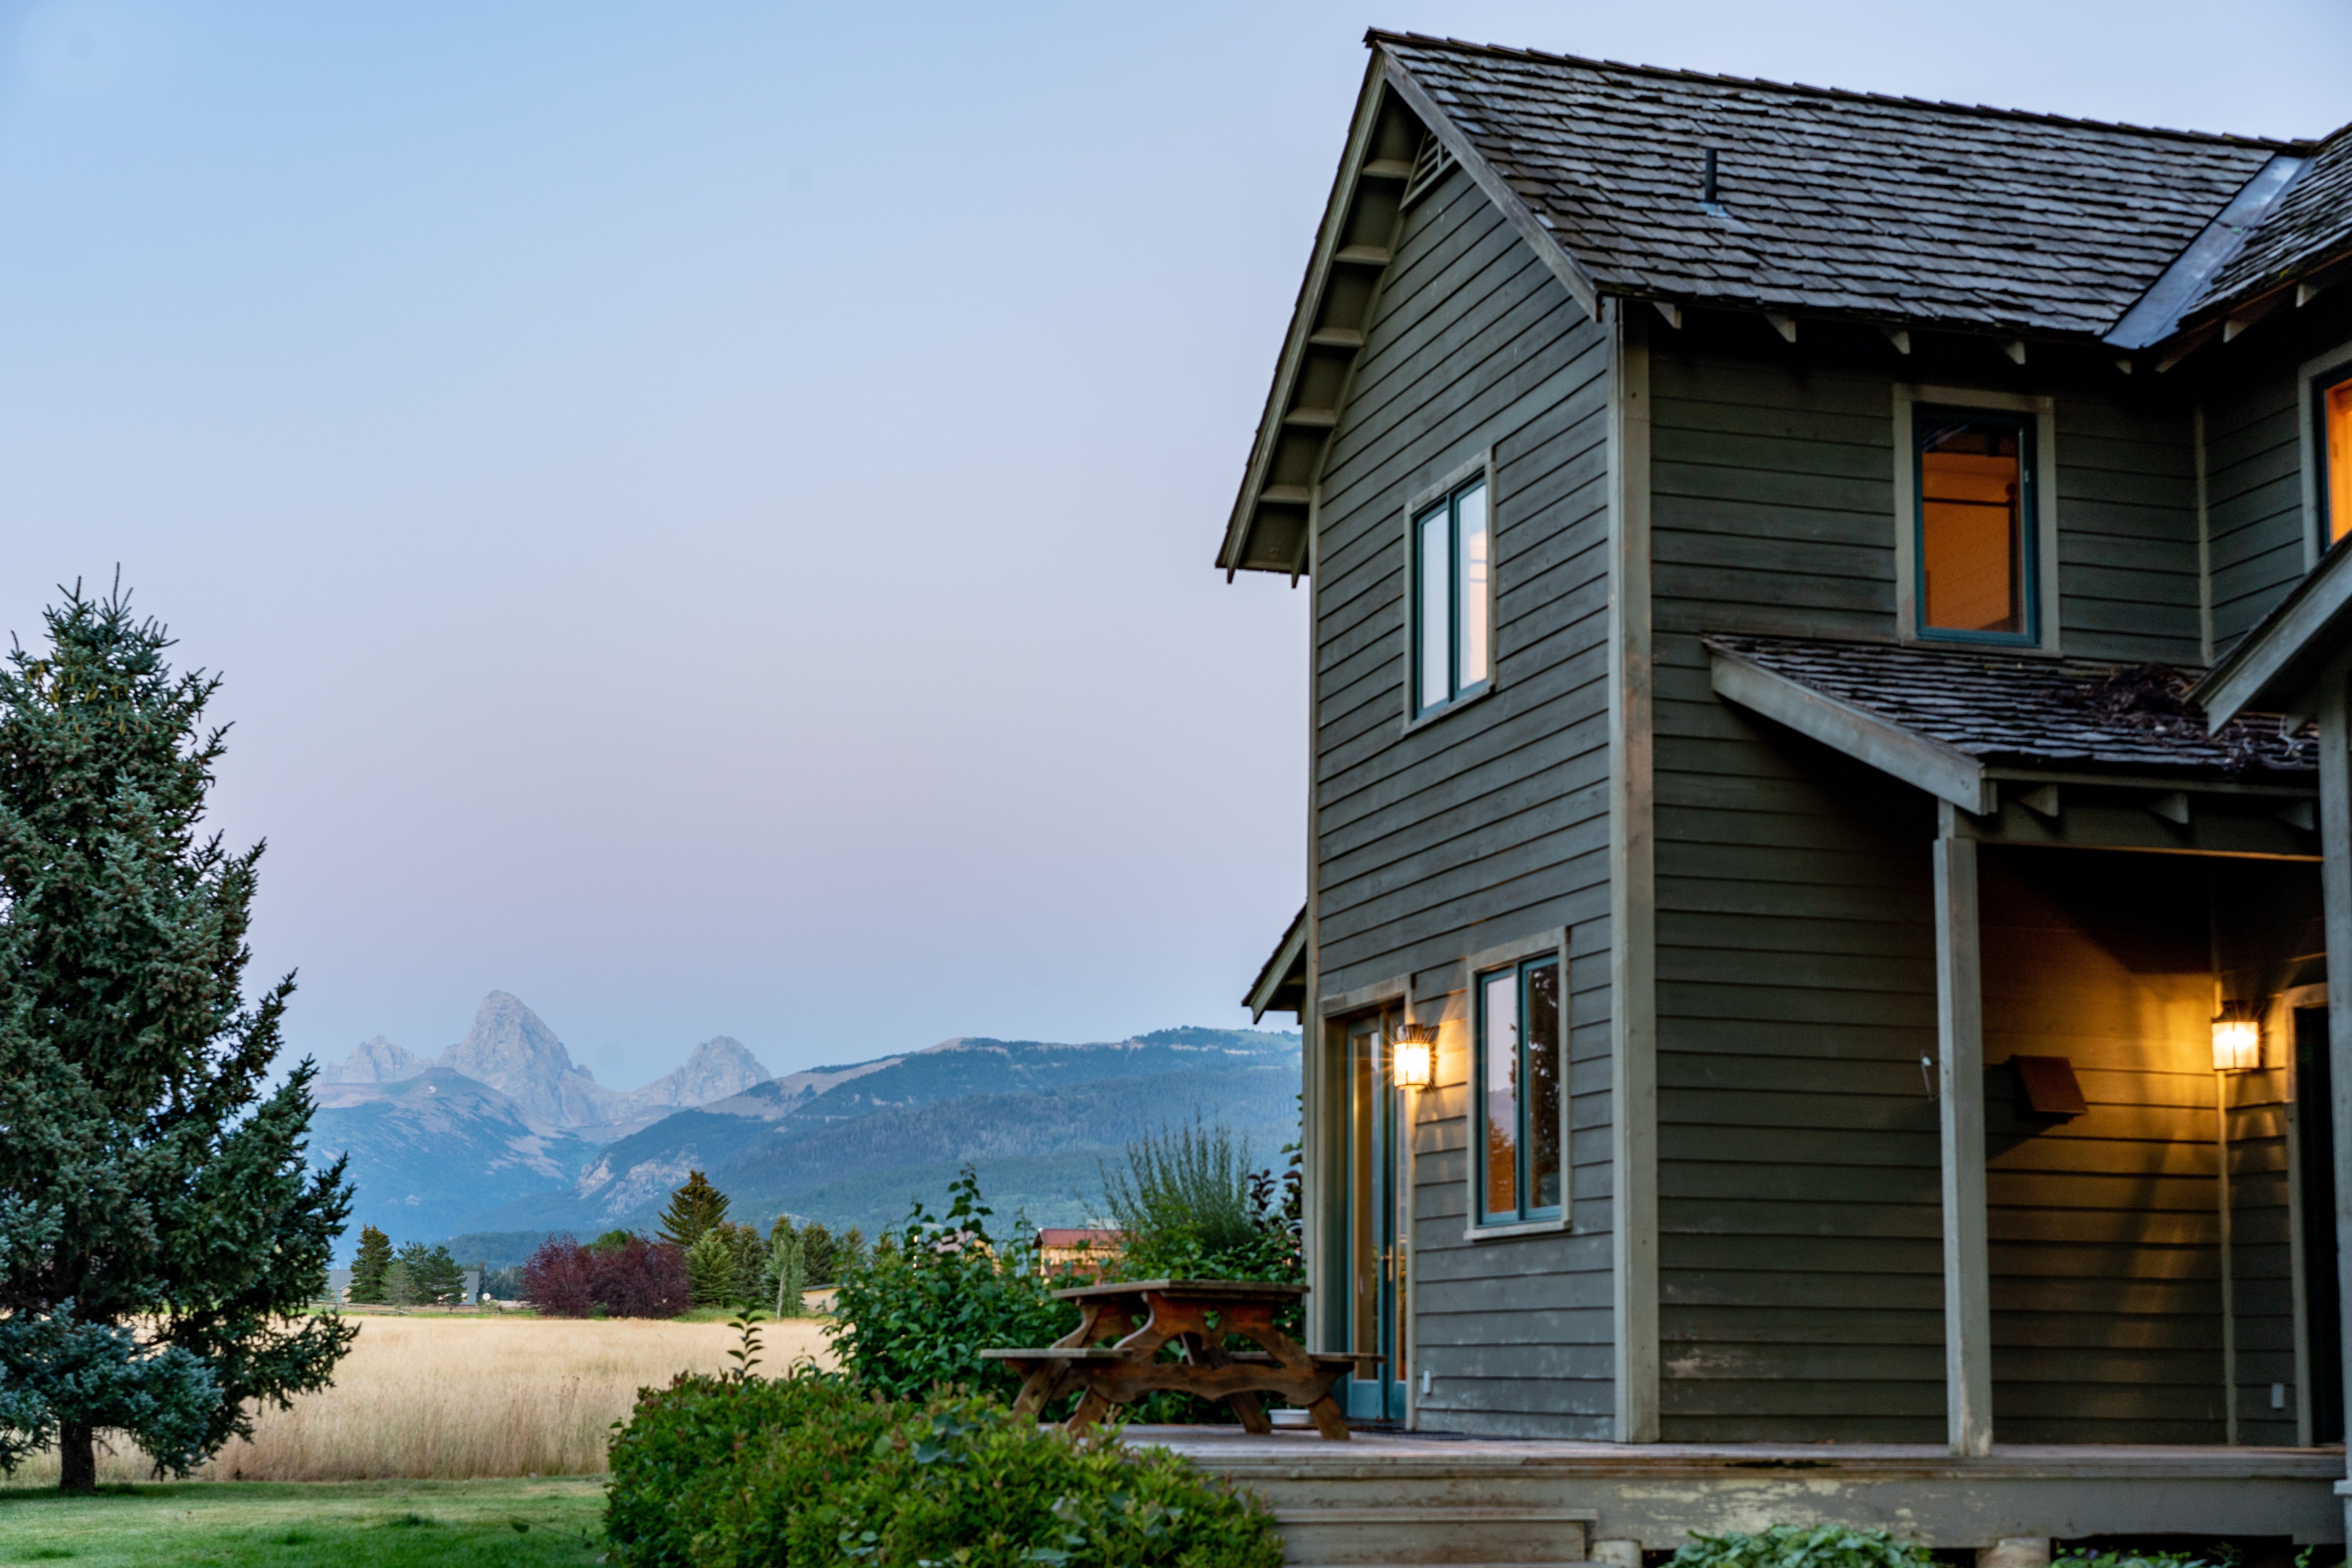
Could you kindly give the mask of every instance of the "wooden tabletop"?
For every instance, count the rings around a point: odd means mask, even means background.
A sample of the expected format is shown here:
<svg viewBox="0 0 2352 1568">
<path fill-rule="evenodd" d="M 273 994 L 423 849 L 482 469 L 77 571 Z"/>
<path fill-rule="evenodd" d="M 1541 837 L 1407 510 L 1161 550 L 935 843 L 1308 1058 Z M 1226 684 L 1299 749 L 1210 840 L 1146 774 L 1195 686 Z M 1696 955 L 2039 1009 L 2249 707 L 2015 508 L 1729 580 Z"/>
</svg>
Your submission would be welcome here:
<svg viewBox="0 0 2352 1568">
<path fill-rule="evenodd" d="M 1239 1280 L 1156 1279 L 1109 1283 L 1067 1289 L 1051 1292 L 1055 1299 L 1068 1300 L 1139 1295 L 1150 1292 L 1201 1298 L 1259 1299 L 1302 1296 L 1309 1291 L 1306 1284 Z"/>
</svg>

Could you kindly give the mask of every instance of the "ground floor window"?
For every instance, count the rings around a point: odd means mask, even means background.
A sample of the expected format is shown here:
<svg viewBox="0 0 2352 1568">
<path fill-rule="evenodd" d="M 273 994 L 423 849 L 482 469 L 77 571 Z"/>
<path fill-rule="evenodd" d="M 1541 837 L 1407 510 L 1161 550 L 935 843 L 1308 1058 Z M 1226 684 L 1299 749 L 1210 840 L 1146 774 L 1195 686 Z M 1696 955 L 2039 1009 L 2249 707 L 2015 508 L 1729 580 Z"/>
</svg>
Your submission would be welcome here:
<svg viewBox="0 0 2352 1568">
<path fill-rule="evenodd" d="M 1565 1032 L 1561 963 L 1556 957 L 1532 961 L 1480 976 L 1477 999 L 1475 1080 L 1484 1126 L 1479 1146 L 1480 1212 L 1484 1223 L 1507 1223 L 1559 1216 L 1561 1209 L 1564 1169 Z"/>
</svg>

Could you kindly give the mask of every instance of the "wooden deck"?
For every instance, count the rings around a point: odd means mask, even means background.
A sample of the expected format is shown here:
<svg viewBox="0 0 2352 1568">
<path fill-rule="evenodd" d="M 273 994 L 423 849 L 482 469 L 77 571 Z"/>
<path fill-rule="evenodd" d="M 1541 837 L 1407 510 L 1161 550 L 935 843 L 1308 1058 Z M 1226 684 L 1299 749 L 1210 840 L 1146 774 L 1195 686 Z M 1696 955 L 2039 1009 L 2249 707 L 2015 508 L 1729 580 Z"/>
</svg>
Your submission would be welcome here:
<svg viewBox="0 0 2352 1568">
<path fill-rule="evenodd" d="M 2168 1533 L 2291 1539 L 2297 1544 L 2344 1542 L 2343 1448 L 1997 1446 L 1989 1457 L 1957 1458 L 1940 1447 L 1879 1445 L 1636 1445 L 1473 1438 L 1362 1429 L 1345 1446 L 1287 1428 L 1256 1437 L 1232 1427 L 1130 1426 L 1128 1441 L 1164 1446 L 1264 1494 L 1274 1506 L 1297 1563 L 1543 1563 L 1623 1558 L 1633 1549 L 1673 1549 L 1690 1532 L 1832 1521 L 1885 1527 L 1937 1547 L 1988 1547 L 2002 1538 Z"/>
</svg>

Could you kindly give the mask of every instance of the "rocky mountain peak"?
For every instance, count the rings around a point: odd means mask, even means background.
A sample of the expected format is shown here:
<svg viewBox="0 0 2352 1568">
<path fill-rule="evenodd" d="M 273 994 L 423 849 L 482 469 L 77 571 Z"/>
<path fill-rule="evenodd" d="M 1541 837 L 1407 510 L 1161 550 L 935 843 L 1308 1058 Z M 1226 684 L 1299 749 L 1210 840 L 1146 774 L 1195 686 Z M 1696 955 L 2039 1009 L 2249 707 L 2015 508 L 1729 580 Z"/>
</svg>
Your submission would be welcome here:
<svg viewBox="0 0 2352 1568">
<path fill-rule="evenodd" d="M 320 1074 L 322 1082 L 373 1083 L 400 1081 L 425 1073 L 432 1064 L 380 1035 L 362 1043 L 338 1066 Z"/>
<path fill-rule="evenodd" d="M 564 1045 L 538 1016 L 511 994 L 495 990 L 482 1000 L 467 1037 L 441 1053 L 439 1065 L 495 1088 L 512 1099 L 526 1117 L 561 1128 L 604 1121 L 615 1093 L 595 1083 L 591 1073 L 572 1062 Z"/>
<path fill-rule="evenodd" d="M 630 1093 L 626 1098 L 634 1109 L 645 1110 L 697 1106 L 739 1094 L 773 1076 L 739 1040 L 722 1035 L 696 1046 L 686 1065 Z"/>
</svg>

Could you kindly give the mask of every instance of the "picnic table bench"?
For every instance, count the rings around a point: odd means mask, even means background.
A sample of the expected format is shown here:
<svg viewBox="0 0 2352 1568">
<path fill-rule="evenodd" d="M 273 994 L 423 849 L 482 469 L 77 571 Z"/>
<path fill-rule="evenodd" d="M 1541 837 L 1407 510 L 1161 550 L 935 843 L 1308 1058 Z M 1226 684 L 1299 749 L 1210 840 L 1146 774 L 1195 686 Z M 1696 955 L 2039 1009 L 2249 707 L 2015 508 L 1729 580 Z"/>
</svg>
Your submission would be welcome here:
<svg viewBox="0 0 2352 1568">
<path fill-rule="evenodd" d="M 1149 1391 L 1165 1389 L 1227 1402 L 1247 1431 L 1263 1434 L 1273 1430 L 1257 1395 L 1271 1393 L 1304 1408 L 1324 1438 L 1346 1441 L 1349 1429 L 1330 1387 L 1360 1357 L 1311 1353 L 1275 1325 L 1276 1314 L 1307 1292 L 1307 1286 L 1251 1281 L 1160 1279 L 1093 1285 L 1055 1291 L 1055 1299 L 1076 1301 L 1082 1316 L 1078 1327 L 1049 1347 L 984 1349 L 982 1357 L 1005 1363 L 1024 1379 L 1014 1410 L 1034 1415 L 1069 1391 L 1085 1391 L 1066 1426 L 1081 1430 Z M 1181 1346 L 1182 1361 L 1161 1361 L 1159 1352 L 1171 1342 Z M 1234 1351 L 1224 1342 L 1231 1337 L 1251 1342 L 1256 1351 Z"/>
</svg>

